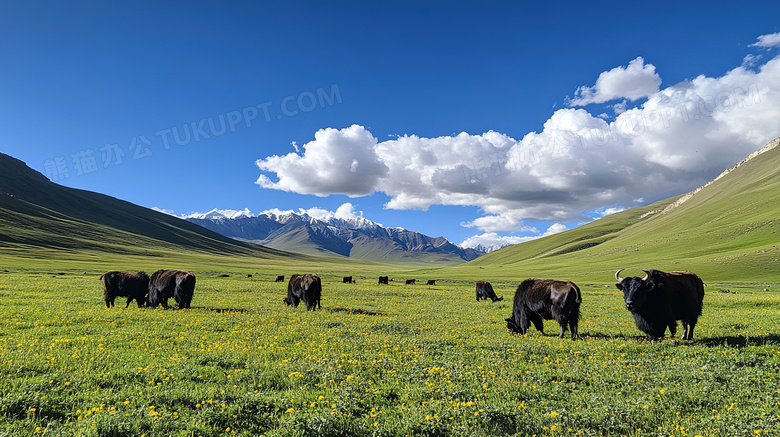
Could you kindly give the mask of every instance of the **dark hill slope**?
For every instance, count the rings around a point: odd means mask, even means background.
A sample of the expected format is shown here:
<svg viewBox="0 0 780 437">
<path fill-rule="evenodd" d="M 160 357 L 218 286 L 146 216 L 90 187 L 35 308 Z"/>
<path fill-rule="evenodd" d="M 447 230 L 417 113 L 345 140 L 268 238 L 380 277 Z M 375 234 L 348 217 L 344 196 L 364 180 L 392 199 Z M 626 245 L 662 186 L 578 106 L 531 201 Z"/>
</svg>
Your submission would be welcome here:
<svg viewBox="0 0 780 437">
<path fill-rule="evenodd" d="M 193 251 L 213 254 L 250 255 L 260 257 L 291 256 L 286 253 L 247 243 L 238 242 L 186 221 L 108 196 L 92 192 L 65 187 L 52 182 L 17 159 L 0 153 L 0 247 L 16 248 L 41 247 L 74 251 L 91 250 L 130 254 L 152 254 L 158 250 Z"/>
</svg>

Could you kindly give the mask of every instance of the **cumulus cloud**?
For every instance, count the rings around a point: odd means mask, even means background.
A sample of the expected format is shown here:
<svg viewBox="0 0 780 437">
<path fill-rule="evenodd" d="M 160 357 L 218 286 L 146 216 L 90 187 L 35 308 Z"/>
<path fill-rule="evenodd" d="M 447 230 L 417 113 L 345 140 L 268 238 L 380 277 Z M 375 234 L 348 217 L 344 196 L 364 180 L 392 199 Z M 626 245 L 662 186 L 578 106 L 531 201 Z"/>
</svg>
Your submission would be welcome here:
<svg viewBox="0 0 780 437">
<path fill-rule="evenodd" d="M 752 47 L 760 47 L 767 48 L 776 47 L 780 47 L 780 32 L 776 33 L 762 35 L 758 37 L 758 41 L 756 43 L 749 45 Z"/>
<path fill-rule="evenodd" d="M 322 196 L 338 193 L 353 196 L 370 195 L 374 190 L 378 180 L 387 174 L 389 168 L 376 156 L 375 149 L 377 141 L 363 126 L 353 125 L 340 130 L 329 128 L 316 131 L 314 140 L 302 146 L 304 150 L 303 155 L 292 153 L 282 156 L 273 156 L 257 160 L 256 164 L 261 170 L 276 173 L 278 180 L 273 182 L 267 175 L 260 175 L 256 183 L 264 188 Z"/>
<path fill-rule="evenodd" d="M 276 183 L 264 174 L 257 180 L 261 187 L 322 196 L 339 193 L 357 196 L 381 191 L 391 197 L 384 207 L 392 209 L 425 209 L 433 205 L 478 206 L 484 215 L 462 225 L 489 233 L 529 231 L 523 219 L 547 220 L 561 223 L 591 219 L 583 211 L 634 206 L 637 198 L 657 198 L 660 194 L 685 192 L 700 186 L 780 134 L 780 55 L 752 69 L 737 67 L 719 77 L 700 76 L 660 89 L 655 68 L 638 57 L 627 66 L 603 72 L 591 94 L 583 93 L 579 97 L 599 100 L 609 95 L 620 99 L 648 98 L 642 104 L 616 115 L 611 122 L 580 108 L 556 109 L 538 132 L 530 132 L 518 139 L 492 130 L 478 135 L 466 133 L 430 138 L 408 135 L 398 136 L 379 142 L 365 127 L 354 125 L 344 129 L 322 129 L 315 134 L 315 140 L 303 146 L 304 153 L 257 160 L 261 171 L 276 173 Z M 636 83 L 641 92 L 629 93 L 629 83 Z M 759 40 L 770 45 L 771 39 Z"/>
<path fill-rule="evenodd" d="M 479 235 L 475 235 L 464 240 L 459 247 L 470 248 L 475 248 L 480 247 L 488 251 L 492 251 L 504 247 L 529 241 L 562 232 L 566 230 L 566 226 L 559 223 L 553 223 L 544 233 L 528 236 L 502 236 L 495 232 L 487 232 Z M 533 232 L 539 232 L 535 230 Z"/>
<path fill-rule="evenodd" d="M 575 93 L 575 98 L 567 102 L 570 107 L 577 106 L 583 106 L 593 103 L 603 103 L 611 100 L 624 99 L 632 101 L 649 96 L 657 92 L 662 80 L 655 70 L 655 66 L 651 64 L 645 64 L 641 56 L 629 62 L 627 67 L 620 66 L 600 74 L 594 86 L 590 87 L 585 86 L 579 87 Z"/>
</svg>

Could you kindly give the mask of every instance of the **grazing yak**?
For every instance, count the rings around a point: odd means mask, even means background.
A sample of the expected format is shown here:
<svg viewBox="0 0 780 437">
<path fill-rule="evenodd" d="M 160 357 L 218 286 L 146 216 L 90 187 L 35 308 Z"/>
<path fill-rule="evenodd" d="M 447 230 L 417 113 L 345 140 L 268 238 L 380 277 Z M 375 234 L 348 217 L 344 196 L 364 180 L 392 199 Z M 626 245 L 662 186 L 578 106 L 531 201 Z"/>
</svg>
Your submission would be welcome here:
<svg viewBox="0 0 780 437">
<path fill-rule="evenodd" d="M 407 279 L 405 282 L 406 285 L 416 285 L 416 279 Z"/>
<path fill-rule="evenodd" d="M 501 301 L 503 300 L 503 296 L 497 297 L 494 291 L 490 282 L 484 281 L 478 281 L 476 284 L 476 301 L 491 299 L 492 302 Z"/>
<path fill-rule="evenodd" d="M 108 271 L 99 278 L 103 282 L 104 294 L 104 298 L 107 308 L 114 307 L 114 301 L 116 297 L 127 297 L 126 309 L 134 299 L 140 309 L 145 304 L 150 278 L 145 272 L 140 271 L 135 274 L 123 271 Z"/>
<path fill-rule="evenodd" d="M 704 285 L 701 279 L 695 274 L 688 271 L 663 272 L 656 270 L 642 270 L 646 273 L 645 278 L 620 276 L 621 269 L 615 273 L 615 277 L 618 282 L 615 286 L 623 292 L 626 309 L 631 312 L 638 329 L 647 334 L 651 340 L 662 339 L 668 326 L 672 338 L 676 335 L 677 320 L 682 320 L 683 330 L 681 339 L 688 340 L 693 339 L 694 328 L 701 313 L 704 294 Z"/>
<path fill-rule="evenodd" d="M 284 277 L 285 279 L 284 275 L 278 275 L 276 278 L 275 282 L 284 282 Z"/>
<path fill-rule="evenodd" d="M 189 308 L 193 297 L 196 280 L 195 275 L 187 271 L 177 270 L 161 270 L 155 272 L 151 277 L 149 284 L 148 305 L 152 307 L 156 307 L 161 304 L 164 308 L 168 308 L 168 298 L 174 298 L 180 309 Z"/>
<path fill-rule="evenodd" d="M 436 285 L 435 282 L 437 281 L 433 280 L 427 280 L 426 286 L 427 285 Z"/>
<path fill-rule="evenodd" d="M 379 276 L 379 280 L 378 283 L 379 285 L 384 284 L 388 285 L 389 279 L 389 277 L 387 276 Z"/>
<path fill-rule="evenodd" d="M 581 293 L 577 285 L 570 281 L 534 279 L 527 279 L 520 284 L 515 292 L 512 317 L 505 319 L 507 323 L 507 328 L 514 332 L 525 334 L 531 323 L 543 334 L 543 319 L 555 319 L 560 326 L 559 337 L 563 339 L 567 324 L 570 328 L 572 340 L 576 339 L 578 335 L 578 323 L 580 315 Z"/>
<path fill-rule="evenodd" d="M 308 311 L 313 311 L 321 307 L 320 302 L 322 289 L 320 277 L 315 274 L 305 274 L 303 275 L 293 274 L 288 283 L 288 288 L 287 297 L 282 301 L 289 306 L 297 307 L 300 301 L 303 300 Z"/>
<path fill-rule="evenodd" d="M 352 276 L 344 276 L 343 279 L 343 283 L 353 283 L 353 279 Z"/>
</svg>

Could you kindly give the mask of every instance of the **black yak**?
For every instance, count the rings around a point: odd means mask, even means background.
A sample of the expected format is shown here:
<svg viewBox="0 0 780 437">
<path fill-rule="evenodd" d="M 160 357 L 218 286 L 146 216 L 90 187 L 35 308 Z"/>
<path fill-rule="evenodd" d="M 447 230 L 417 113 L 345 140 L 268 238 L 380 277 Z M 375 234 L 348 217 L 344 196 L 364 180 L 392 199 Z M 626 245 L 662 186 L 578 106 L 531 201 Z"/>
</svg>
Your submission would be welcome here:
<svg viewBox="0 0 780 437">
<path fill-rule="evenodd" d="M 407 279 L 405 282 L 406 285 L 415 285 L 416 283 L 416 279 Z"/>
<path fill-rule="evenodd" d="M 543 334 L 543 319 L 553 319 L 557 321 L 560 327 L 559 337 L 563 339 L 567 324 L 570 328 L 572 340 L 576 339 L 578 335 L 578 323 L 580 315 L 581 293 L 577 285 L 570 281 L 534 279 L 527 279 L 518 286 L 514 299 L 512 317 L 505 319 L 507 323 L 507 328 L 514 332 L 525 334 L 531 323 Z"/>
<path fill-rule="evenodd" d="M 164 308 L 168 308 L 168 299 L 172 297 L 177 302 L 179 309 L 189 308 L 193 297 L 196 280 L 195 275 L 187 271 L 177 270 L 158 270 L 152 276 L 149 283 L 148 305 L 152 307 L 156 307 L 161 304 Z"/>
<path fill-rule="evenodd" d="M 343 283 L 353 283 L 353 279 L 352 276 L 344 276 L 343 279 Z"/>
<path fill-rule="evenodd" d="M 426 286 L 427 285 L 436 285 L 435 282 L 437 281 L 433 280 L 427 280 Z"/>
<path fill-rule="evenodd" d="M 492 302 L 501 301 L 503 300 L 503 296 L 497 297 L 494 291 L 490 282 L 484 281 L 478 281 L 476 284 L 476 301 L 491 299 Z"/>
<path fill-rule="evenodd" d="M 389 281 L 389 277 L 387 276 L 379 276 L 378 284 L 381 285 L 381 284 L 385 284 L 387 285 Z"/>
<path fill-rule="evenodd" d="M 662 339 L 668 326 L 672 338 L 676 334 L 677 320 L 682 320 L 683 330 L 681 339 L 688 340 L 693 339 L 694 328 L 701 313 L 704 294 L 704 285 L 701 279 L 695 274 L 688 271 L 663 272 L 656 270 L 643 270 L 646 274 L 644 278 L 634 277 L 620 277 L 622 268 L 615 273 L 615 277 L 618 282 L 615 286 L 623 292 L 626 309 L 630 311 L 635 321 L 636 326 L 652 340 Z"/>
<path fill-rule="evenodd" d="M 126 309 L 134 299 L 135 299 L 139 308 L 145 304 L 148 291 L 149 277 L 145 272 L 140 271 L 135 274 L 123 271 L 108 271 L 99 278 L 103 282 L 104 294 L 104 298 L 107 308 L 113 307 L 115 298 L 118 297 L 127 297 Z"/>
<path fill-rule="evenodd" d="M 284 277 L 285 279 L 284 275 L 278 275 L 275 280 L 275 282 L 284 282 Z"/>
<path fill-rule="evenodd" d="M 297 307 L 300 301 L 303 300 L 308 311 L 313 311 L 321 307 L 320 302 L 322 289 L 320 277 L 315 274 L 305 274 L 303 275 L 293 274 L 288 283 L 288 288 L 287 297 L 282 301 L 289 306 Z"/>
</svg>

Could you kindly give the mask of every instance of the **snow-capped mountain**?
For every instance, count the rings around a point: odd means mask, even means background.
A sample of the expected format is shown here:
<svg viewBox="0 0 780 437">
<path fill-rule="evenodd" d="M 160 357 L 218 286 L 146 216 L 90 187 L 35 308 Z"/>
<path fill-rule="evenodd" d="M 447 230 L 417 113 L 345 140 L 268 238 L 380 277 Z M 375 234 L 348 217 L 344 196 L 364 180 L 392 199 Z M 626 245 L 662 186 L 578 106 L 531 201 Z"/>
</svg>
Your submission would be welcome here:
<svg viewBox="0 0 780 437">
<path fill-rule="evenodd" d="M 353 214 L 342 216 L 326 213 L 317 218 L 305 212 L 270 210 L 254 216 L 247 210 L 214 210 L 204 213 L 189 214 L 185 219 L 228 237 L 253 242 L 276 249 L 302 253 L 325 255 L 338 255 L 378 261 L 431 261 L 453 263 L 472 260 L 486 252 L 478 250 L 460 248 L 442 237 L 431 237 L 401 228 L 387 228 L 378 223 Z"/>
</svg>

